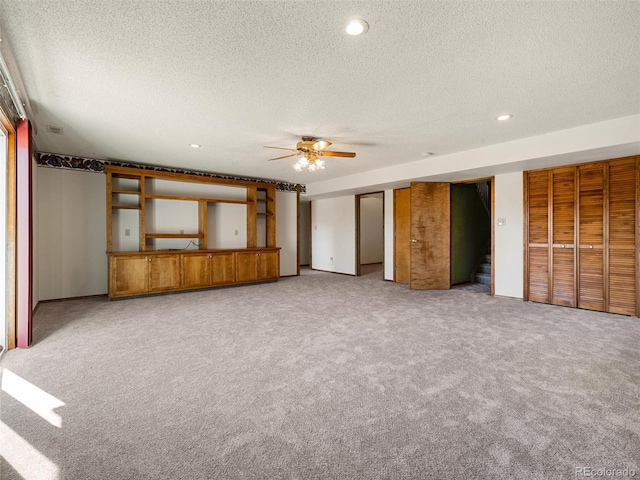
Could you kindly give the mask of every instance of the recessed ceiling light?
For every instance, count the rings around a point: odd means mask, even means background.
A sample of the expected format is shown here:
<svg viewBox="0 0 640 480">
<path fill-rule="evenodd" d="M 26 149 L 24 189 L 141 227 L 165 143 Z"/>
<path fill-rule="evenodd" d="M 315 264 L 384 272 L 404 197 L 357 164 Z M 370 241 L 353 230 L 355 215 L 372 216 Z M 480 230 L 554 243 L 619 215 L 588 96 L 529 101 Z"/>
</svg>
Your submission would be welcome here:
<svg viewBox="0 0 640 480">
<path fill-rule="evenodd" d="M 349 35 L 356 36 L 367 32 L 369 27 L 368 23 L 361 19 L 355 19 L 351 21 L 346 27 L 346 31 Z"/>
<path fill-rule="evenodd" d="M 200 148 L 201 146 L 202 145 L 198 144 L 193 143 L 189 145 L 190 147 L 195 148 Z"/>
<path fill-rule="evenodd" d="M 495 118 L 499 121 L 505 121 L 511 119 L 513 115 L 511 114 L 503 114 L 498 116 Z"/>
</svg>

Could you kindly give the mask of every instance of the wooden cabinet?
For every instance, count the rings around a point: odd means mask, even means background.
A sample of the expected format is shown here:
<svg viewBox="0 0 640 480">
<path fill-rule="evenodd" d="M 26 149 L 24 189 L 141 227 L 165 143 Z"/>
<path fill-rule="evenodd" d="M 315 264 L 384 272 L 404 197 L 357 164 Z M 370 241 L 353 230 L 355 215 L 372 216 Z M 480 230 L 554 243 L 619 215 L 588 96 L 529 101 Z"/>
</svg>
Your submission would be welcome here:
<svg viewBox="0 0 640 480">
<path fill-rule="evenodd" d="M 182 254 L 182 279 L 181 286 L 185 288 L 198 288 L 217 285 L 231 284 L 235 282 L 235 257 L 234 253 L 200 253 L 196 254 Z"/>
<path fill-rule="evenodd" d="M 237 264 L 237 281 L 241 282 L 262 281 L 271 279 L 275 279 L 279 277 L 279 255 L 278 251 L 261 251 L 257 252 L 239 252 L 236 254 Z"/>
<path fill-rule="evenodd" d="M 113 298 L 189 290 L 241 283 L 261 282 L 279 279 L 279 248 L 267 249 L 246 249 L 203 251 L 186 251 L 171 253 L 149 252 L 145 255 L 126 253 L 113 253 L 109 255 L 109 297 Z"/>
<path fill-rule="evenodd" d="M 179 287 L 179 255 L 162 254 L 160 255 L 141 255 L 111 256 L 110 261 L 110 273 L 109 296 L 113 297 L 137 295 L 156 292 L 161 292 L 174 289 Z"/>
<path fill-rule="evenodd" d="M 640 166 L 640 156 L 525 173 L 525 226 L 526 250 L 525 299 L 540 302 L 632 315 L 640 314 L 638 286 L 638 205 Z"/>
</svg>

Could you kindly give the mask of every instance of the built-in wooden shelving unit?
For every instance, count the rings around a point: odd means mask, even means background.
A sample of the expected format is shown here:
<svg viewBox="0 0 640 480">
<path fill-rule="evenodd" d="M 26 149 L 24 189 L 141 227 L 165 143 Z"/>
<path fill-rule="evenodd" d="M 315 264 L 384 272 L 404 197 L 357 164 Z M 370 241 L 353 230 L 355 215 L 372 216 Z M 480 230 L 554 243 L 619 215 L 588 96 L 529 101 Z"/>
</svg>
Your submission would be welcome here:
<svg viewBox="0 0 640 480">
<path fill-rule="evenodd" d="M 109 257 L 109 294 L 111 298 L 269 280 L 279 278 L 279 250 L 276 246 L 275 186 L 267 183 L 223 179 L 123 167 L 107 166 L 105 170 L 107 178 L 107 253 Z M 242 248 L 211 248 L 209 217 L 210 209 L 223 204 L 246 206 L 246 245 Z M 162 213 L 157 211 L 167 207 L 167 202 L 193 202 L 197 204 L 197 222 L 186 230 L 156 229 L 148 217 L 152 211 L 156 217 Z M 156 241 L 183 239 L 190 241 L 187 248 L 157 248 Z M 202 195 L 202 188 L 188 187 L 195 184 L 232 188 L 220 188 L 227 196 L 214 192 L 212 196 Z"/>
</svg>

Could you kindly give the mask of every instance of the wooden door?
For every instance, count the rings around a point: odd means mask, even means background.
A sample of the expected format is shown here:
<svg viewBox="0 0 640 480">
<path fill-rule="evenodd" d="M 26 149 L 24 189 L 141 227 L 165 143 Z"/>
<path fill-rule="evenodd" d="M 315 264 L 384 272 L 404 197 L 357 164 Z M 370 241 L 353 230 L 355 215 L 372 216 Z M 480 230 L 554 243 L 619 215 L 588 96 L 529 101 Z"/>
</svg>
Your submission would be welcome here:
<svg viewBox="0 0 640 480">
<path fill-rule="evenodd" d="M 578 226 L 578 307 L 587 309 L 605 311 L 605 292 L 604 283 L 605 279 L 604 258 L 604 235 L 605 213 L 605 163 L 578 166 L 578 189 L 579 193 Z"/>
<path fill-rule="evenodd" d="M 224 253 L 222 254 L 213 254 L 210 256 L 211 274 L 211 279 L 210 281 L 212 285 L 225 284 L 235 282 L 235 257 L 233 253 Z"/>
<path fill-rule="evenodd" d="M 270 279 L 274 279 L 278 278 L 279 264 L 278 252 L 260 252 L 259 255 L 259 279 L 263 280 Z"/>
<path fill-rule="evenodd" d="M 141 294 L 149 291 L 149 269 L 147 257 L 143 255 L 136 255 L 134 256 L 114 256 L 110 257 L 110 297 Z"/>
<path fill-rule="evenodd" d="M 162 291 L 176 289 L 180 287 L 180 275 L 179 254 L 168 254 L 166 255 L 152 255 L 148 256 L 149 262 L 149 291 Z"/>
<path fill-rule="evenodd" d="M 254 281 L 258 280 L 258 252 L 236 252 L 236 281 L 241 282 Z"/>
<path fill-rule="evenodd" d="M 451 289 L 450 233 L 451 229 L 450 220 L 450 183 L 440 183 L 412 182 L 410 191 L 411 205 L 411 264 L 410 281 L 411 289 Z"/>
<path fill-rule="evenodd" d="M 575 218 L 576 214 L 575 195 L 576 190 L 575 173 L 575 167 L 554 169 L 551 174 L 552 186 L 552 254 L 551 277 L 551 303 L 557 305 L 576 306 L 575 277 Z"/>
<path fill-rule="evenodd" d="M 411 276 L 411 224 L 410 220 L 411 208 L 411 188 L 400 189 L 394 190 L 394 282 L 409 284 Z"/>
<path fill-rule="evenodd" d="M 527 267 L 528 279 L 526 286 L 526 298 L 532 301 L 548 303 L 550 298 L 549 293 L 549 209 L 550 175 L 549 170 L 539 172 L 529 172 L 526 177 L 526 190 L 528 233 Z"/>
<path fill-rule="evenodd" d="M 636 162 L 635 158 L 609 162 L 608 177 L 609 184 L 608 213 L 608 248 L 604 250 L 608 257 L 608 311 L 621 314 L 636 315 L 636 223 Z"/>
<path fill-rule="evenodd" d="M 182 255 L 182 277 L 181 286 L 185 288 L 193 288 L 204 287 L 210 285 L 211 281 L 210 254 L 200 254 Z"/>
</svg>

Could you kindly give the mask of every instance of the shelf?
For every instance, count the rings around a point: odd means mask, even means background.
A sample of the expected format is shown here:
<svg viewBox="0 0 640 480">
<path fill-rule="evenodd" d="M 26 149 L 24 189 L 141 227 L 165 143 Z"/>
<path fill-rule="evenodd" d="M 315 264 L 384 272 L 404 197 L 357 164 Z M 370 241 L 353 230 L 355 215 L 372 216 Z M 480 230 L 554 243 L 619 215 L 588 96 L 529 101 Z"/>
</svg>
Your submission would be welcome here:
<svg viewBox="0 0 640 480">
<path fill-rule="evenodd" d="M 160 199 L 171 200 L 194 201 L 200 201 L 208 203 L 218 203 L 241 204 L 247 204 L 252 203 L 245 200 L 237 200 L 225 199 L 202 197 L 180 196 L 172 195 L 146 194 L 144 199 Z"/>
<path fill-rule="evenodd" d="M 123 194 L 140 195 L 141 191 L 125 190 L 113 189 L 111 190 L 112 194 Z"/>
<path fill-rule="evenodd" d="M 148 233 L 144 236 L 149 239 L 158 238 L 188 238 L 186 239 L 195 238 L 204 238 L 204 233 L 194 233 L 190 234 L 182 233 L 174 234 L 176 233 Z"/>
<path fill-rule="evenodd" d="M 112 174 L 113 178 L 120 178 L 125 179 L 140 180 L 142 176 L 143 175 L 134 175 L 130 174 L 116 173 L 115 172 Z"/>
<path fill-rule="evenodd" d="M 112 209 L 119 209 L 136 210 L 140 210 L 142 209 L 138 206 L 118 206 L 112 205 Z"/>
</svg>

